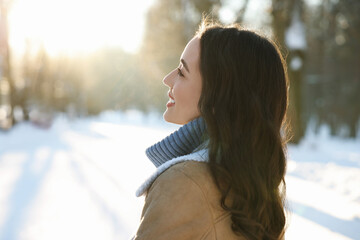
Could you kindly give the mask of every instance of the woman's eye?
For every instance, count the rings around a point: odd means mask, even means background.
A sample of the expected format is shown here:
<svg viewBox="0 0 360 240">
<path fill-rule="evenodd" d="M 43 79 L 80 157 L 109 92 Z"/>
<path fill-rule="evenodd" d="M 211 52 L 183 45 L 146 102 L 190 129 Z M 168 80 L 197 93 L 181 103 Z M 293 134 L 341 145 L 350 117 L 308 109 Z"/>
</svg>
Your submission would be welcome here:
<svg viewBox="0 0 360 240">
<path fill-rule="evenodd" d="M 177 74 L 182 77 L 184 76 L 180 68 L 177 68 Z"/>
</svg>

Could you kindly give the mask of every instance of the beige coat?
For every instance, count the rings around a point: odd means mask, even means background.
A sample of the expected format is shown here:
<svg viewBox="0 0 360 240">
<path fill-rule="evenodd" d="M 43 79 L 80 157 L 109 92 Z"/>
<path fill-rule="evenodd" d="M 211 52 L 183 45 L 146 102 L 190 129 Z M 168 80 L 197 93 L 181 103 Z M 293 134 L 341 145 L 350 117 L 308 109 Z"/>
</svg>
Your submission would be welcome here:
<svg viewBox="0 0 360 240">
<path fill-rule="evenodd" d="M 235 235 L 231 229 L 231 221 L 229 212 L 222 209 L 220 205 L 220 194 L 211 176 L 207 163 L 203 162 L 189 161 L 184 161 L 170 167 L 159 176 L 156 179 L 148 190 L 142 214 L 141 222 L 134 240 L 185 240 L 190 239 L 213 240 L 217 239 L 222 240 L 242 239 Z"/>
</svg>

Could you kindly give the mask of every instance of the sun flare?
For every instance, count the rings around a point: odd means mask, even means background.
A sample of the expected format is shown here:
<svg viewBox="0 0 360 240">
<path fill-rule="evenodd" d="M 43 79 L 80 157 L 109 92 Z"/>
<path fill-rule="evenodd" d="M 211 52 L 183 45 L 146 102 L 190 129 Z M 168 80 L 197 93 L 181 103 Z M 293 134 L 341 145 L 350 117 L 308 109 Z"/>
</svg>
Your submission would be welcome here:
<svg viewBox="0 0 360 240">
<path fill-rule="evenodd" d="M 144 0 L 138 1 L 108 0 L 20 0 L 15 1 L 9 13 L 9 20 L 10 44 L 15 51 L 19 52 L 23 51 L 27 42 L 36 45 L 42 46 L 52 55 L 62 53 L 72 54 L 82 52 L 88 52 L 104 46 L 120 46 L 126 51 L 131 52 L 135 52 L 138 48 L 142 39 L 145 17 L 145 12 L 152 2 Z"/>
</svg>

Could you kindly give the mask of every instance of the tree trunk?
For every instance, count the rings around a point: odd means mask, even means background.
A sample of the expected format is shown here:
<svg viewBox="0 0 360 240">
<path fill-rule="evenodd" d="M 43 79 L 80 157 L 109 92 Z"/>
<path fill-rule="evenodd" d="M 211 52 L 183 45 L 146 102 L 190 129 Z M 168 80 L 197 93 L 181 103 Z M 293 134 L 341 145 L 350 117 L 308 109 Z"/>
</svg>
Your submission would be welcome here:
<svg viewBox="0 0 360 240">
<path fill-rule="evenodd" d="M 305 129 L 305 125 L 302 116 L 302 96 L 304 61 L 304 54 L 303 50 L 290 47 L 286 45 L 286 32 L 291 24 L 292 16 L 298 10 L 300 15 L 302 11 L 302 1 L 298 1 L 292 0 L 288 1 L 284 0 L 272 0 L 272 11 L 271 13 L 273 18 L 272 25 L 275 37 L 275 40 L 279 46 L 282 52 L 284 57 L 287 56 L 286 60 L 288 67 L 288 73 L 290 86 L 289 99 L 289 109 L 287 114 L 287 118 L 290 122 L 292 135 L 291 142 L 298 143 L 304 135 Z M 300 67 L 294 67 L 293 64 L 300 64 Z"/>
<path fill-rule="evenodd" d="M 8 99 L 10 107 L 10 128 L 15 122 L 13 110 L 15 106 L 15 87 L 11 73 L 10 50 L 8 40 L 8 26 L 7 11 L 7 7 L 3 0 L 0 0 L 0 60 L 1 58 L 0 67 L 0 72 L 2 73 L 0 77 L 4 80 L 8 82 L 9 86 Z"/>
</svg>

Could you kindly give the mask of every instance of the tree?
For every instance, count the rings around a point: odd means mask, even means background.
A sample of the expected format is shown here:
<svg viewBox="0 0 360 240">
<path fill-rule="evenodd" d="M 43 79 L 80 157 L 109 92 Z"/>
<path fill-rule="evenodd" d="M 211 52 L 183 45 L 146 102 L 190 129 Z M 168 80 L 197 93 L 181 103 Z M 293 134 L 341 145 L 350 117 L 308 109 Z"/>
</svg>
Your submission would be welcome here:
<svg viewBox="0 0 360 240">
<path fill-rule="evenodd" d="M 0 102 L 0 105 L 4 106 L 6 112 L 5 121 L 1 121 L 4 123 L 0 127 L 5 128 L 9 128 L 15 123 L 14 118 L 13 110 L 15 106 L 15 87 L 13 79 L 11 74 L 11 70 L 10 51 L 8 39 L 9 39 L 8 30 L 8 8 L 10 7 L 11 1 L 0 0 L 0 83 L 3 82 L 0 86 L 6 86 L 7 91 L 2 90 L 2 98 L 1 98 L 4 103 Z"/>
<path fill-rule="evenodd" d="M 290 87 L 289 96 L 290 103 L 287 117 L 290 121 L 292 132 L 291 142 L 298 143 L 304 135 L 305 129 L 305 122 L 302 115 L 303 112 L 302 105 L 303 96 L 302 95 L 305 57 L 306 42 L 304 25 L 303 20 L 304 4 L 302 0 L 292 0 L 288 1 L 284 0 L 272 0 L 272 9 L 271 13 L 273 18 L 273 30 L 277 41 L 281 48 L 286 48 L 287 52 L 284 53 L 288 66 L 288 71 Z"/>
<path fill-rule="evenodd" d="M 334 1 L 326 0 L 320 5 L 314 7 L 308 16 L 308 35 L 309 49 L 307 52 L 307 72 L 309 83 L 305 87 L 308 96 L 305 100 L 308 114 L 311 118 L 316 119 L 317 127 L 324 124 L 330 126 L 331 134 L 336 135 L 341 135 L 347 137 L 355 137 L 358 132 L 360 113 L 360 98 L 358 93 L 360 90 L 360 59 L 359 54 L 354 54 L 360 51 L 360 18 L 358 13 L 360 10 L 360 2 L 351 0 L 339 1 Z"/>
</svg>

